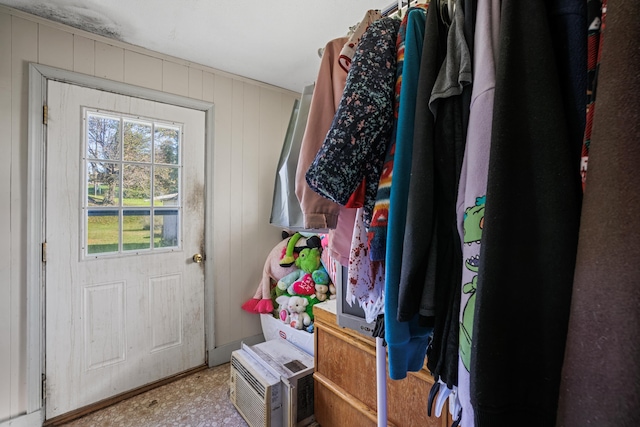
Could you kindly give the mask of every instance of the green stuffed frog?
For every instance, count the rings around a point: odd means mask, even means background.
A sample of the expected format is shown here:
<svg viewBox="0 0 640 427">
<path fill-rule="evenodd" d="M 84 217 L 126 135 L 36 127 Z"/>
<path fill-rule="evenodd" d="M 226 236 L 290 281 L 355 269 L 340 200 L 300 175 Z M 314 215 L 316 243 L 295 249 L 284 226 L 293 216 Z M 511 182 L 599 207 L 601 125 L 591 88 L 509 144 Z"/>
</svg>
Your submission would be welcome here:
<svg viewBox="0 0 640 427">
<path fill-rule="evenodd" d="M 320 268 L 321 264 L 319 248 L 304 248 L 295 260 L 295 264 L 298 270 L 292 272 L 282 278 L 278 281 L 277 286 L 281 291 L 285 291 L 291 295 L 310 295 L 315 293 L 315 288 L 312 281 L 310 288 L 309 285 L 310 280 L 305 280 L 306 275 L 311 275 Z"/>
</svg>

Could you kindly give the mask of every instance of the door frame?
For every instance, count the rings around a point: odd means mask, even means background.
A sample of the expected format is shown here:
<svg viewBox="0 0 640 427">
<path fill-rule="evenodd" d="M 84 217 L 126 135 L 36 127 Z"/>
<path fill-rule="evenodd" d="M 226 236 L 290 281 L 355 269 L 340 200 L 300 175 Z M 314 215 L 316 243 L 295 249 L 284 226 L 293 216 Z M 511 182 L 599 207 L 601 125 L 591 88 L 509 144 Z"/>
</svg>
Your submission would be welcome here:
<svg viewBox="0 0 640 427">
<path fill-rule="evenodd" d="M 214 107 L 213 103 L 114 81 L 39 64 L 29 63 L 28 125 L 28 172 L 26 265 L 27 329 L 26 356 L 27 415 L 40 410 L 40 418 L 44 421 L 44 398 L 43 379 L 45 371 L 45 302 L 44 295 L 46 282 L 43 245 L 46 237 L 45 223 L 46 205 L 45 191 L 46 177 L 46 126 L 43 122 L 43 107 L 47 101 L 48 80 L 52 80 L 133 97 L 169 104 L 205 112 L 205 226 L 204 247 L 205 255 L 213 253 L 212 243 L 213 229 L 213 209 L 208 208 L 208 202 L 213 200 L 213 173 Z M 214 307 L 213 260 L 205 261 L 204 284 L 204 299 L 205 359 L 210 366 L 214 359 L 209 356 L 215 348 Z"/>
</svg>

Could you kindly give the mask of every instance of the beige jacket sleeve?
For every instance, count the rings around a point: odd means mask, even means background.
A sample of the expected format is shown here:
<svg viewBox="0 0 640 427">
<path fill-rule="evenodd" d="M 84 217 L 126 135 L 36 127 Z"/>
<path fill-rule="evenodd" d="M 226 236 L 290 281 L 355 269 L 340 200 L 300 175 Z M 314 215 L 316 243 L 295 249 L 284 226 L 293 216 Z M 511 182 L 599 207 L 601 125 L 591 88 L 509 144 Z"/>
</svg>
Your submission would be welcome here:
<svg viewBox="0 0 640 427">
<path fill-rule="evenodd" d="M 348 39 L 343 37 L 328 42 L 324 50 L 309 111 L 309 115 L 302 142 L 296 173 L 296 195 L 300 203 L 304 218 L 305 228 L 319 230 L 336 229 L 340 205 L 321 196 L 313 191 L 306 182 L 305 175 L 310 165 L 321 147 L 328 132 L 340 102 L 345 85 L 347 73 L 338 64 L 340 52 Z"/>
</svg>

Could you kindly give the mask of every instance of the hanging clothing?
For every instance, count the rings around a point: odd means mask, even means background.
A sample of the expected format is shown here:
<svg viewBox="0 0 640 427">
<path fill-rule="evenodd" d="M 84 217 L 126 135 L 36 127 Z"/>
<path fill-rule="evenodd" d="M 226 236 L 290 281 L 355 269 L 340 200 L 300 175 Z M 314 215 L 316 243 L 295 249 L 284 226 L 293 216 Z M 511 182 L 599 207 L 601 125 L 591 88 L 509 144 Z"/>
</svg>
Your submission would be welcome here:
<svg viewBox="0 0 640 427">
<path fill-rule="evenodd" d="M 602 33 L 605 27 L 606 15 L 606 0 L 587 0 L 587 6 L 588 40 L 587 47 L 588 51 L 587 60 L 587 66 L 588 70 L 587 79 L 587 98 L 585 130 L 582 148 L 581 167 L 582 183 L 584 192 L 586 184 L 589 151 L 593 126 L 593 122 L 595 111 L 595 105 L 599 65 L 601 60 L 602 46 Z"/>
<path fill-rule="evenodd" d="M 355 208 L 349 208 L 341 206 L 339 210 L 339 214 L 337 224 L 335 229 L 329 230 L 328 237 L 328 245 L 327 250 L 330 256 L 338 261 L 343 266 L 347 266 L 349 261 L 349 254 L 351 246 L 351 237 L 353 232 L 357 211 Z"/>
<path fill-rule="evenodd" d="M 339 60 L 340 65 L 344 70 L 348 72 L 350 68 L 351 62 L 356 52 L 356 48 L 369 25 L 382 17 L 380 10 L 368 10 L 365 15 L 362 21 L 359 22 L 340 53 Z M 366 183 L 364 179 L 351 196 L 345 205 L 348 208 L 359 208 L 364 205 L 364 201 L 366 188 Z"/>
<path fill-rule="evenodd" d="M 462 90 L 471 80 L 471 60 L 463 33 L 464 15 L 462 8 L 457 8 L 448 31 L 441 19 L 436 19 L 444 42 L 441 46 L 442 60 L 429 99 L 429 111 L 435 119 L 432 132 L 414 140 L 407 208 L 398 311 L 399 320 L 404 320 L 420 312 L 434 327 L 433 337 L 428 350 L 428 366 L 434 377 L 444 382 L 449 389 L 457 385 L 459 286 L 461 256 L 455 214 L 458 183 L 464 150 L 464 143 L 462 127 Z M 424 121 L 424 115 L 416 115 L 417 121 Z M 429 13 L 437 13 L 438 9 L 431 9 Z"/>
<path fill-rule="evenodd" d="M 308 186 L 319 194 L 341 205 L 345 205 L 363 179 L 366 179 L 364 213 L 365 227 L 369 225 L 383 161 L 392 128 L 393 88 L 395 80 L 395 44 L 399 22 L 391 18 L 382 18 L 369 26 L 358 45 L 347 79 L 344 94 L 329 130 L 323 143 L 306 172 L 306 179 Z"/>
<path fill-rule="evenodd" d="M 398 186 L 405 182 L 405 210 L 403 220 L 412 232 L 431 233 L 434 225 L 433 201 L 434 167 L 426 167 L 417 174 L 415 179 L 420 181 L 420 187 L 423 191 L 420 200 L 409 201 L 409 175 L 412 171 L 412 156 L 416 156 L 424 164 L 434 163 L 433 154 L 435 127 L 435 118 L 429 107 L 429 102 L 439 71 L 444 60 L 446 48 L 446 36 L 436 8 L 427 11 L 424 36 L 421 43 L 422 51 L 418 54 L 414 54 L 420 61 L 413 119 L 413 141 L 402 141 L 410 146 L 409 152 L 403 148 L 400 153 L 402 162 L 399 163 Z M 406 266 L 402 268 L 403 258 L 414 257 L 421 259 L 424 265 L 419 268 L 431 274 L 428 279 L 432 284 L 435 279 L 435 269 L 426 270 L 426 266 L 435 264 L 435 250 L 431 251 L 432 239 L 431 234 L 424 241 L 412 248 L 407 246 L 402 235 L 402 252 L 406 251 L 405 256 L 397 252 L 389 255 L 389 262 L 393 261 L 398 267 L 398 285 L 399 301 L 404 298 L 400 292 L 407 294 L 407 289 L 400 290 L 401 283 L 413 280 Z M 420 306 L 420 315 L 427 318 L 433 318 L 435 311 L 434 293 L 425 291 L 425 278 L 416 278 L 416 284 L 419 288 L 414 290 L 413 297 Z M 406 221 L 406 212 L 411 202 L 410 211 L 420 211 L 420 220 L 416 223 Z M 414 315 L 396 308 L 398 321 L 404 321 Z M 432 320 L 428 326 L 434 325 Z M 423 206 L 417 207 L 417 202 Z M 427 253 L 431 258 L 425 258 Z M 418 296 L 421 292 L 422 300 Z"/>
<path fill-rule="evenodd" d="M 440 35 L 442 28 L 432 31 L 425 37 L 426 26 L 435 22 L 438 8 L 428 10 L 430 22 L 424 17 L 425 23 L 413 21 L 422 27 L 412 32 L 416 40 L 406 40 L 406 54 L 398 126 L 397 144 L 402 153 L 406 149 L 407 156 L 406 165 L 401 162 L 394 164 L 395 178 L 392 182 L 392 190 L 397 179 L 398 186 L 406 181 L 406 204 L 405 225 L 402 254 L 395 257 L 394 263 L 400 264 L 400 275 L 398 285 L 398 296 L 397 319 L 401 322 L 408 321 L 418 313 L 425 284 L 424 272 L 427 270 L 426 255 L 429 251 L 434 223 L 433 180 L 433 157 L 425 158 L 423 145 L 427 145 L 432 154 L 435 131 L 428 135 L 421 135 L 419 130 L 415 131 L 416 127 L 429 124 L 433 126 L 435 116 L 431 111 L 422 109 L 424 100 L 428 100 L 435 87 L 439 65 L 444 62 L 446 43 L 446 36 Z M 428 49 L 440 56 L 424 64 L 422 56 L 426 38 Z M 423 316 L 433 316 L 435 312 L 434 301 L 430 301 Z M 430 83 L 420 86 L 424 79 Z M 415 198 L 417 191 L 422 191 L 419 197 Z M 423 69 L 420 65 L 427 65 L 428 69 Z M 421 271 L 416 274 L 416 267 Z M 414 234 L 420 234 L 419 238 Z"/>
<path fill-rule="evenodd" d="M 423 42 L 426 18 L 423 9 L 409 11 L 405 41 L 405 55 L 402 73 L 403 77 L 398 118 L 398 128 L 393 167 L 393 177 L 390 194 L 388 229 L 385 268 L 385 338 L 388 349 L 389 377 L 393 379 L 401 379 L 406 377 L 408 371 L 419 371 L 423 366 L 431 328 L 419 325 L 417 314 L 408 322 L 399 322 L 397 318 L 398 308 L 400 273 L 402 261 L 402 249 L 405 227 L 407 199 L 411 169 L 411 157 L 413 138 L 402 138 L 402 132 L 408 130 L 403 127 L 405 122 L 402 116 L 406 110 L 413 120 L 415 107 L 410 106 L 412 99 L 403 97 L 405 90 L 405 71 L 410 68 L 417 69 L 420 62 L 411 62 L 408 52 L 418 52 L 422 45 L 414 46 Z M 410 103 L 403 107 L 405 101 Z"/>
<path fill-rule="evenodd" d="M 555 41 L 546 1 L 501 0 L 500 43 L 497 66 L 487 193 L 477 286 L 471 355 L 471 393 L 477 427 L 498 427 L 516 424 L 534 427 L 554 425 L 563 352 L 566 336 L 569 306 L 575 261 L 581 202 L 581 185 L 576 151 L 567 126 L 565 104 L 553 47 Z M 567 0 L 568 7 L 583 0 Z"/>
<path fill-rule="evenodd" d="M 315 155 L 319 149 L 330 126 L 341 99 L 345 84 L 347 74 L 338 64 L 339 53 L 347 40 L 346 36 L 329 41 L 325 47 L 319 69 L 314 92 L 311 102 L 307 124 L 302 141 L 296 174 L 296 195 L 299 201 L 304 216 L 305 228 L 325 231 L 336 228 L 338 220 L 339 205 L 315 193 L 307 184 L 304 176 Z"/>
<path fill-rule="evenodd" d="M 361 207 L 357 213 L 353 234 L 352 243 L 348 267 L 348 276 L 345 300 L 350 306 L 357 301 L 359 306 L 364 310 L 366 323 L 373 323 L 376 319 L 378 315 L 384 311 L 384 264 L 377 262 L 372 262 L 368 254 L 367 231 L 364 225 L 364 213 Z"/>
<path fill-rule="evenodd" d="M 637 94 L 640 89 L 640 47 L 636 41 L 640 39 L 640 2 L 634 1 L 611 2 L 603 35 L 604 49 L 598 81 L 597 110 L 595 114 L 591 148 L 589 152 L 589 182 L 585 189 L 569 324 L 564 361 L 556 427 L 609 426 L 640 426 L 640 366 L 638 359 L 640 344 L 640 241 L 637 234 L 640 229 L 640 194 L 637 183 L 638 160 L 640 156 L 640 99 Z"/>
<path fill-rule="evenodd" d="M 459 328 L 458 396 L 462 409 L 460 425 L 467 427 L 474 427 L 474 412 L 471 404 L 470 387 L 470 370 L 473 327 L 482 232 L 484 225 L 484 218 L 491 139 L 494 94 L 496 81 L 495 73 L 499 43 L 500 10 L 501 0 L 478 0 L 475 31 L 474 76 L 469 122 L 463 164 L 459 183 L 457 203 L 457 222 L 462 250 L 462 274 L 459 317 Z"/>
<path fill-rule="evenodd" d="M 553 36 L 553 45 L 561 88 L 568 131 L 575 153 L 576 162 L 580 160 L 586 121 L 587 87 L 587 30 L 587 2 L 583 0 L 563 0 L 551 2 L 549 8 L 550 23 Z"/>
<path fill-rule="evenodd" d="M 477 0 L 462 0 L 457 3 L 457 7 L 463 7 L 464 17 L 464 36 L 471 58 L 472 65 L 474 60 L 474 38 L 476 22 L 477 8 Z M 462 115 L 463 129 L 463 138 L 466 142 L 469 123 L 470 109 L 472 94 L 473 82 L 463 87 L 462 100 L 462 105 L 463 111 Z"/>
<path fill-rule="evenodd" d="M 369 25 L 382 17 L 381 11 L 372 9 L 367 11 L 363 19 L 359 22 L 340 52 L 339 57 L 339 63 L 345 72 L 348 72 L 358 44 Z"/>
<path fill-rule="evenodd" d="M 368 10 L 362 21 L 358 24 L 353 32 L 349 37 L 349 41 L 344 46 L 340 54 L 340 64 L 347 72 L 349 69 L 357 46 L 369 25 L 382 17 L 380 10 Z M 363 207 L 364 203 L 366 188 L 366 182 L 364 178 L 360 184 L 351 196 L 345 205 L 345 207 L 352 208 L 358 208 Z"/>
<path fill-rule="evenodd" d="M 307 124 L 301 145 L 296 174 L 296 186 L 295 193 L 304 216 L 304 228 L 329 233 L 328 253 L 343 265 L 347 265 L 349 256 L 350 244 L 355 218 L 355 209 L 349 209 L 341 206 L 319 195 L 309 188 L 304 176 L 309 165 L 318 151 L 330 126 L 343 94 L 347 74 L 338 64 L 338 54 L 348 39 L 344 37 L 329 41 L 324 49 L 313 96 L 311 100 Z"/>
<path fill-rule="evenodd" d="M 293 231 L 301 231 L 306 229 L 304 225 L 304 217 L 295 193 L 295 177 L 302 139 L 307 122 L 314 85 L 309 85 L 303 89 L 299 103 L 294 109 L 280 156 L 277 169 L 270 220 L 270 224 Z"/>
<path fill-rule="evenodd" d="M 402 19 L 398 32 L 396 43 L 396 75 L 393 112 L 394 116 L 391 140 L 386 152 L 383 167 L 378 185 L 373 212 L 368 234 L 368 242 L 370 250 L 370 257 L 372 261 L 381 262 L 385 260 L 388 221 L 388 214 L 390 193 L 393 169 L 393 161 L 395 154 L 395 148 L 397 136 L 397 127 L 398 113 L 402 83 L 402 72 L 404 63 L 405 49 L 405 40 L 408 14 L 415 8 L 409 8 Z M 415 7 L 426 10 L 429 4 L 420 4 Z"/>
</svg>

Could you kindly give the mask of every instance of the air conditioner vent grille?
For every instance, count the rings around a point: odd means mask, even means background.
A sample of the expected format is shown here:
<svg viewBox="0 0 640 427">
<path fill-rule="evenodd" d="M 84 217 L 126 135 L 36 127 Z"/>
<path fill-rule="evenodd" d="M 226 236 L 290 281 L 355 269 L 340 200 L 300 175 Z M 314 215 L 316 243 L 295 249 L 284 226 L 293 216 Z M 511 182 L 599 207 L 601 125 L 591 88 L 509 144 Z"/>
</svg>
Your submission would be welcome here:
<svg viewBox="0 0 640 427">
<path fill-rule="evenodd" d="M 261 427 L 269 425 L 267 417 L 267 406 L 264 401 L 260 401 L 257 397 L 252 385 L 250 384 L 236 371 L 235 386 L 235 405 L 251 427 Z"/>
<path fill-rule="evenodd" d="M 247 370 L 237 358 L 232 357 L 231 362 L 233 367 L 238 373 L 259 395 L 264 402 L 265 399 L 266 389 L 264 385 L 256 378 L 255 378 L 253 374 Z"/>
<path fill-rule="evenodd" d="M 314 383 L 312 374 L 303 377 L 298 380 L 297 401 L 297 413 L 296 420 L 298 423 L 314 414 Z"/>
</svg>

